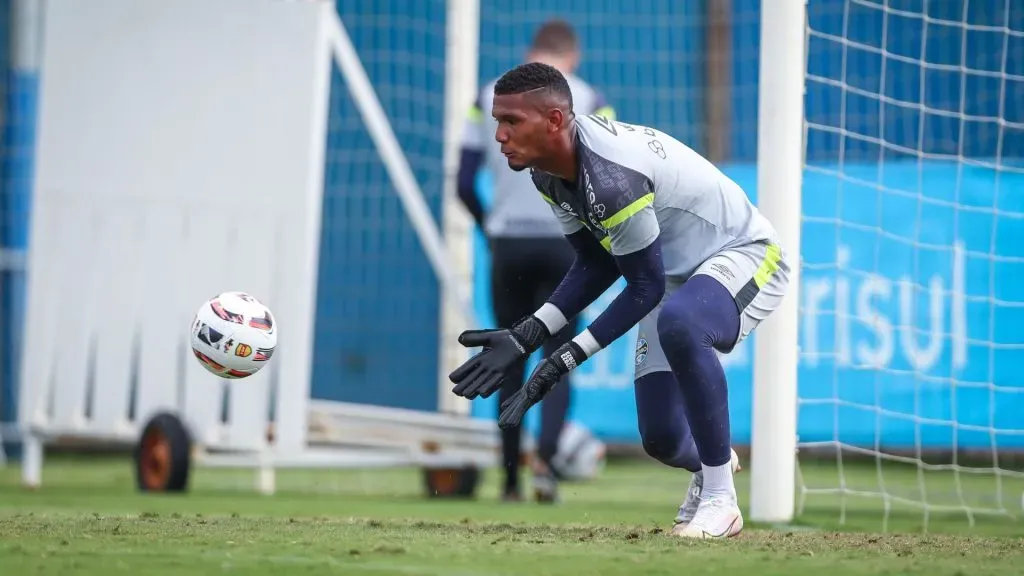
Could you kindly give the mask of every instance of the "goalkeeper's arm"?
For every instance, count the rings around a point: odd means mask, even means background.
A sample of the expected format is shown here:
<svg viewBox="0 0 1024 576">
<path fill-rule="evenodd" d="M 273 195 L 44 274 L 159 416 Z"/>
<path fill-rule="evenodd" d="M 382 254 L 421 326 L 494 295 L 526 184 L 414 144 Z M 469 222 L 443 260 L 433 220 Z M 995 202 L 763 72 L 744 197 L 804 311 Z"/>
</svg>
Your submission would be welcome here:
<svg viewBox="0 0 1024 576">
<path fill-rule="evenodd" d="M 468 330 L 459 335 L 459 342 L 466 347 L 484 347 L 483 351 L 475 355 L 449 374 L 450 381 L 454 384 L 453 393 L 468 398 L 487 397 L 501 386 L 509 366 L 527 356 L 539 347 L 552 335 L 564 328 L 567 323 L 566 316 L 574 317 L 606 290 L 620 275 L 613 259 L 580 224 L 579 229 L 566 235 L 578 254 L 554 296 L 536 312 L 509 328 L 489 330 Z"/>
<path fill-rule="evenodd" d="M 614 258 L 600 244 L 586 228 L 581 227 L 577 231 L 565 236 L 575 251 L 575 258 L 570 268 L 545 304 L 533 315 L 544 324 L 550 334 L 555 334 L 567 325 L 568 321 L 582 312 L 608 289 L 621 275 Z"/>
<path fill-rule="evenodd" d="M 588 328 L 541 361 L 524 386 L 502 403 L 499 418 L 499 427 L 504 430 L 519 426 L 527 410 L 542 399 L 563 377 L 591 356 L 626 332 L 654 309 L 663 297 L 665 289 L 664 268 L 660 252 L 660 240 L 656 235 L 646 247 L 628 254 L 614 257 L 616 264 L 627 281 L 627 286 Z M 572 288 L 569 274 L 559 288 Z M 573 294 L 583 293 L 584 286 L 576 286 L 579 290 Z M 557 307 L 550 301 L 544 306 L 550 306 L 557 311 Z"/>
<path fill-rule="evenodd" d="M 552 335 L 567 325 L 567 319 L 575 317 L 607 290 L 619 276 L 624 276 L 627 282 L 626 287 L 600 315 L 581 333 L 572 339 L 588 358 L 624 334 L 655 308 L 664 295 L 665 279 L 660 240 L 657 236 L 646 248 L 625 255 L 613 256 L 607 252 L 588 233 L 589 245 L 581 251 L 582 240 L 573 238 L 573 244 L 577 249 L 577 259 L 550 298 L 535 314 Z"/>
</svg>

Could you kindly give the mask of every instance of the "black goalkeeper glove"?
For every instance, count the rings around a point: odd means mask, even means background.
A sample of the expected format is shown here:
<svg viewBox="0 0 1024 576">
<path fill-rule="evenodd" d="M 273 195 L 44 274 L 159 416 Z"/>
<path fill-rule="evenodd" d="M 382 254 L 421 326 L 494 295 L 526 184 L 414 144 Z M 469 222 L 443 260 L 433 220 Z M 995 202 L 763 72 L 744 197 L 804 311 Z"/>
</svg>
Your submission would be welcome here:
<svg viewBox="0 0 1024 576">
<path fill-rule="evenodd" d="M 513 428 L 520 425 L 522 419 L 528 410 L 537 403 L 569 372 L 580 364 L 586 359 L 586 355 L 580 346 L 574 342 L 570 341 L 562 346 L 540 362 L 525 385 L 514 394 L 501 404 L 498 422 L 500 429 L 506 429 Z"/>
<path fill-rule="evenodd" d="M 531 314 L 510 329 L 469 330 L 461 333 L 458 342 L 467 348 L 484 347 L 485 349 L 468 360 L 449 374 L 450 381 L 454 384 L 453 393 L 468 399 L 479 397 L 487 398 L 502 386 L 507 370 L 516 362 L 525 359 L 550 336 L 544 324 Z"/>
</svg>

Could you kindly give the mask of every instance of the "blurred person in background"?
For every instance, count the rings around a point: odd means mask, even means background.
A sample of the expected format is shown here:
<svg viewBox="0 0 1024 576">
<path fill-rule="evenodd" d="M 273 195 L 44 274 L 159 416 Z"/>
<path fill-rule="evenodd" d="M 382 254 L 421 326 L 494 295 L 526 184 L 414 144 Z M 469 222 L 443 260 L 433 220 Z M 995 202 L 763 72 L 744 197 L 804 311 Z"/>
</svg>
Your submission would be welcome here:
<svg viewBox="0 0 1024 576">
<path fill-rule="evenodd" d="M 533 184 L 528 170 L 512 171 L 495 139 L 491 112 L 494 80 L 482 87 L 470 111 L 463 137 L 458 175 L 458 195 L 488 240 L 492 259 L 491 282 L 493 311 L 498 327 L 510 327 L 542 305 L 555 289 L 573 262 L 575 252 L 565 238 L 551 209 Z M 538 29 L 526 56 L 526 62 L 540 62 L 557 68 L 568 79 L 575 110 L 580 114 L 598 114 L 614 120 L 614 111 L 598 91 L 575 74 L 581 55 L 577 36 L 571 25 L 561 20 L 549 20 Z M 557 488 L 561 473 L 553 462 L 569 410 L 571 391 L 568 379 L 564 379 L 542 402 L 537 458 L 532 459 L 534 497 L 540 502 L 555 502 L 558 498 Z M 502 498 L 507 501 L 520 501 L 519 470 L 521 455 L 521 426 L 501 432 L 503 465 L 505 476 Z M 491 171 L 494 183 L 492 208 L 485 213 L 476 185 L 478 171 L 484 166 Z M 498 406 L 524 385 L 525 367 L 524 361 L 510 372 L 499 393 Z M 543 354 L 549 355 L 578 332 L 574 321 L 548 341 Z"/>
</svg>

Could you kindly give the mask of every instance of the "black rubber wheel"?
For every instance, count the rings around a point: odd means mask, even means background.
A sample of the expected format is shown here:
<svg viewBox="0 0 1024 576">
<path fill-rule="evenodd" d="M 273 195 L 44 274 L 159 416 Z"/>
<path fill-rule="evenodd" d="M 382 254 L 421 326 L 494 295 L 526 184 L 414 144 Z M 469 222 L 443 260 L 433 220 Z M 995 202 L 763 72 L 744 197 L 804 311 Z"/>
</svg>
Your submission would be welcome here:
<svg viewBox="0 0 1024 576">
<path fill-rule="evenodd" d="M 136 480 L 138 489 L 143 492 L 182 492 L 187 490 L 191 463 L 191 437 L 182 420 L 172 413 L 163 412 L 155 415 L 149 420 L 143 430 L 134 452 Z"/>
<path fill-rule="evenodd" d="M 481 478 L 480 470 L 473 465 L 453 468 L 423 468 L 423 477 L 425 490 L 429 498 L 474 498 Z"/>
</svg>

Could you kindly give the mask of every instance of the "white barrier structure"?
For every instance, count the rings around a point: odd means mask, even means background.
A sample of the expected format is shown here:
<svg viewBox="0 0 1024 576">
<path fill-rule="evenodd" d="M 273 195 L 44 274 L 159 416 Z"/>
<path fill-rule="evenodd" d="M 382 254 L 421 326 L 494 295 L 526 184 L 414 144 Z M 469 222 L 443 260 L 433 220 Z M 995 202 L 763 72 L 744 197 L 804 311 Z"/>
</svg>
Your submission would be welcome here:
<svg viewBox="0 0 1024 576">
<path fill-rule="evenodd" d="M 40 486 L 44 443 L 61 436 L 135 443 L 152 416 L 169 412 L 181 416 L 204 464 L 261 468 L 259 488 L 273 491 L 274 468 L 365 465 L 484 466 L 496 462 L 494 424 L 459 416 L 309 400 L 330 69 L 336 62 L 447 295 L 459 295 L 441 237 L 332 2 L 282 2 L 271 0 L 179 0 L 168 2 L 50 0 L 46 11 L 25 340 L 20 387 L 19 423 L 25 447 L 23 482 Z M 223 290 L 246 290 L 274 309 L 281 333 L 279 348 L 266 370 L 244 380 L 219 381 L 190 357 L 187 328 L 197 304 Z M 469 312 L 465 296 L 447 300 L 448 318 Z M 467 91 L 452 89 L 453 97 L 465 97 Z"/>
</svg>

